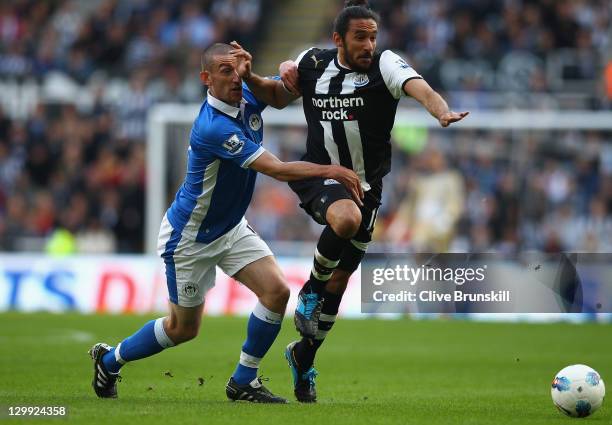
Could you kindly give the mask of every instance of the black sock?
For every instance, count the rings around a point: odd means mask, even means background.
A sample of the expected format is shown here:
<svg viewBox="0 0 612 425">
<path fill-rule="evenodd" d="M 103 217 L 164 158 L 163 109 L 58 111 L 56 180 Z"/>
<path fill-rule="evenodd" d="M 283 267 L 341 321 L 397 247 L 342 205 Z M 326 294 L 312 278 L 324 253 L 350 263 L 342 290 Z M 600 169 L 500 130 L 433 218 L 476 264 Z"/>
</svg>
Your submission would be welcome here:
<svg viewBox="0 0 612 425">
<path fill-rule="evenodd" d="M 301 374 L 309 370 L 313 365 L 315 356 L 317 351 L 323 343 L 326 336 L 333 326 L 338 312 L 342 296 L 340 295 L 324 291 L 324 300 L 318 327 L 319 331 L 314 338 L 303 338 L 295 345 L 294 354 L 295 359 L 298 365 L 299 373 Z"/>
<path fill-rule="evenodd" d="M 317 245 L 313 262 L 313 267 L 309 279 L 305 284 L 303 288 L 304 292 L 313 292 L 321 295 L 327 282 L 331 277 L 333 271 L 337 266 L 346 241 L 335 234 L 330 226 L 326 226 L 321 235 Z"/>
</svg>

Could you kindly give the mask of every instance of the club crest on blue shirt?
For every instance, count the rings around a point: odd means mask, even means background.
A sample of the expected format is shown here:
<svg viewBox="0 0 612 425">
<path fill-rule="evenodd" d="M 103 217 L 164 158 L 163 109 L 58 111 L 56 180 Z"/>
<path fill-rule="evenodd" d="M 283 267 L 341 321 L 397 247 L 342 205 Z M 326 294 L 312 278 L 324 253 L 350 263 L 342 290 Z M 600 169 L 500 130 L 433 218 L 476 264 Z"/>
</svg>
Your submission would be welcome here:
<svg viewBox="0 0 612 425">
<path fill-rule="evenodd" d="M 367 74 L 363 73 L 360 73 L 356 74 L 353 81 L 355 87 L 362 87 L 368 84 L 369 82 L 369 78 Z"/>
<path fill-rule="evenodd" d="M 244 146 L 244 141 L 241 141 L 236 134 L 233 134 L 228 140 L 223 143 L 223 148 L 227 150 L 230 154 L 234 155 L 237 154 L 241 152 Z"/>
<path fill-rule="evenodd" d="M 261 117 L 257 114 L 251 114 L 249 118 L 249 124 L 250 128 L 254 131 L 258 131 L 261 127 L 262 126 L 262 122 Z"/>
</svg>

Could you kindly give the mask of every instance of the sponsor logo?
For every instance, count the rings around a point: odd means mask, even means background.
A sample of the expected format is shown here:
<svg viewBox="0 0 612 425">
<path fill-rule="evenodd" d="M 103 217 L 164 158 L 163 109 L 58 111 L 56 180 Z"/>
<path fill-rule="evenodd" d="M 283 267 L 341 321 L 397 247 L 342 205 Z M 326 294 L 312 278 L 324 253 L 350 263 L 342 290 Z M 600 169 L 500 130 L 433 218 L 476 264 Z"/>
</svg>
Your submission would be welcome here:
<svg viewBox="0 0 612 425">
<path fill-rule="evenodd" d="M 367 74 L 359 73 L 361 74 L 356 74 L 353 81 L 354 85 L 356 88 L 366 86 L 369 82 L 369 78 Z"/>
<path fill-rule="evenodd" d="M 347 109 L 354 108 L 363 107 L 365 104 L 363 97 L 341 97 L 331 96 L 333 97 L 319 98 L 312 98 L 312 103 L 314 107 L 322 109 L 321 112 L 321 117 L 323 121 L 336 121 L 340 120 L 344 121 L 353 120 L 355 116 Z"/>
<path fill-rule="evenodd" d="M 249 124 L 250 128 L 254 131 L 258 131 L 261 127 L 262 126 L 262 122 L 261 117 L 257 114 L 251 114 L 249 118 Z"/>
<path fill-rule="evenodd" d="M 230 154 L 234 155 L 237 154 L 241 152 L 244 146 L 244 141 L 241 141 L 236 134 L 233 134 L 228 140 L 223 143 L 223 148 L 227 150 Z"/>
<path fill-rule="evenodd" d="M 323 60 L 318 60 L 314 54 L 312 56 L 311 54 L 311 59 L 313 60 L 315 64 L 315 68 L 317 68 L 319 63 L 323 62 L 321 61 Z"/>
<path fill-rule="evenodd" d="M 324 181 L 324 185 L 327 186 L 327 185 L 340 184 L 339 182 L 333 179 L 327 179 Z M 323 199 L 322 202 L 324 202 Z"/>
</svg>

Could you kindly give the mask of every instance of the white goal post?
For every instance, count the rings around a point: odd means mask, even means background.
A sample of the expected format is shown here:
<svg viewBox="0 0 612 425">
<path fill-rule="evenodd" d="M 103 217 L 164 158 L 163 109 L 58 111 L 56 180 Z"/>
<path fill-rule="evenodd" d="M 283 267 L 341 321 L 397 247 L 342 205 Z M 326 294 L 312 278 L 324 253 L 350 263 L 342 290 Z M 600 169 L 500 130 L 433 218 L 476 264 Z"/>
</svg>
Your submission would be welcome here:
<svg viewBox="0 0 612 425">
<path fill-rule="evenodd" d="M 160 223 L 167 206 L 165 182 L 168 171 L 167 145 L 169 141 L 166 129 L 171 123 L 190 127 L 199 112 L 201 105 L 193 104 L 157 104 L 149 110 L 147 127 L 147 173 L 145 231 L 145 251 L 149 254 L 156 254 L 157 238 Z M 501 130 L 589 130 L 612 131 L 612 112 L 584 111 L 497 110 L 471 112 L 468 118 L 461 122 L 453 125 L 448 131 L 454 131 L 464 129 Z M 301 105 L 296 105 L 280 110 L 269 108 L 263 113 L 264 126 L 307 126 Z M 400 107 L 396 116 L 396 124 L 433 129 L 439 127 L 437 121 L 422 109 L 413 109 Z M 186 146 L 186 140 L 177 146 Z M 186 153 L 181 152 L 184 158 Z"/>
</svg>

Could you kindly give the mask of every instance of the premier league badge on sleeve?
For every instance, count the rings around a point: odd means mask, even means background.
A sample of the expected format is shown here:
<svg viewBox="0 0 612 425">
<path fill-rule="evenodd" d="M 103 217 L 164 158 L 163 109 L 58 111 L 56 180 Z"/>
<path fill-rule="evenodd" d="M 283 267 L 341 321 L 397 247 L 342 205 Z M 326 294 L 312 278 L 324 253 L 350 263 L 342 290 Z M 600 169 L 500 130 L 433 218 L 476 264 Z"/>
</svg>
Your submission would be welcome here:
<svg viewBox="0 0 612 425">
<path fill-rule="evenodd" d="M 233 134 L 228 140 L 223 143 L 223 148 L 227 150 L 230 154 L 234 155 L 240 153 L 242 150 L 244 145 L 244 141 L 241 141 L 236 134 Z"/>
</svg>

